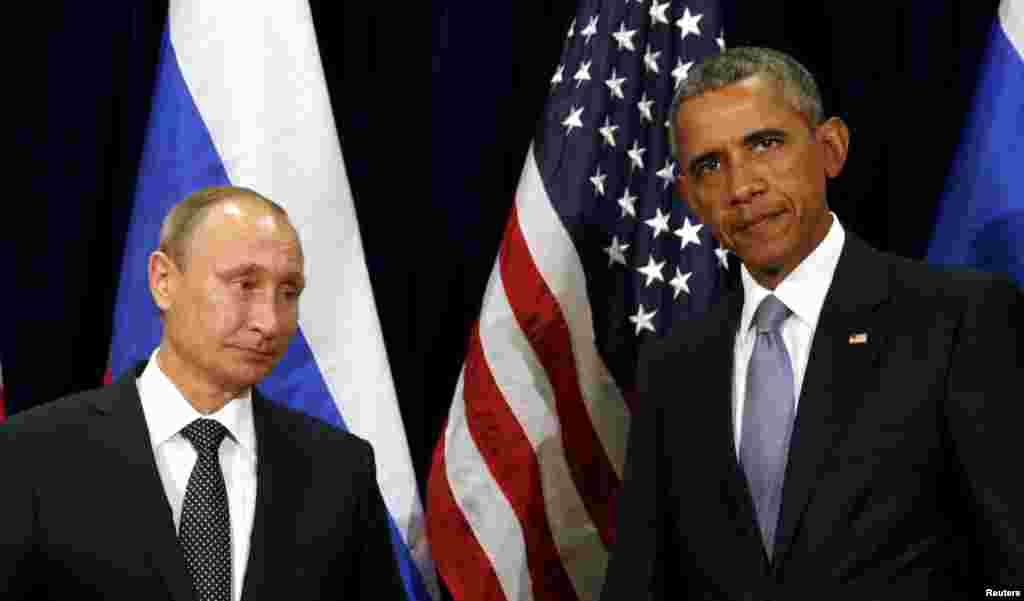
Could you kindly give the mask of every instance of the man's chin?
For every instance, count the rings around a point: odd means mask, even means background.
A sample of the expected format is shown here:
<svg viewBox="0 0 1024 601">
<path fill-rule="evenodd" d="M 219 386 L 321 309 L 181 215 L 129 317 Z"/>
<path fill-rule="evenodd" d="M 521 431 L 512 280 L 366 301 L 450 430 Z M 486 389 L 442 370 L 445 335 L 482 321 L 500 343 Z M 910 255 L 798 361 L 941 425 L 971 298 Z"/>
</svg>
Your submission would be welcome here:
<svg viewBox="0 0 1024 601">
<path fill-rule="evenodd" d="M 276 358 L 272 360 L 262 361 L 249 361 L 231 366 L 227 371 L 227 379 L 230 383 L 232 388 L 240 390 L 256 385 L 265 379 L 270 373 L 277 362 Z"/>
</svg>

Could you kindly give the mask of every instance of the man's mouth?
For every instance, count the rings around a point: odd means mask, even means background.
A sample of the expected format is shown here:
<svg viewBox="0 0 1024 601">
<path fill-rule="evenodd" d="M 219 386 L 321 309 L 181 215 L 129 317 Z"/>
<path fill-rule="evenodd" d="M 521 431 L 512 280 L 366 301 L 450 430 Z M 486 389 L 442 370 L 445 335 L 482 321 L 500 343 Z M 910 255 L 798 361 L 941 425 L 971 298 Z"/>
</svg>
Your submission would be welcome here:
<svg viewBox="0 0 1024 601">
<path fill-rule="evenodd" d="M 736 233 L 744 233 L 761 225 L 768 223 L 785 214 L 787 210 L 783 209 L 764 213 L 746 221 L 740 222 L 735 230 Z"/>
</svg>

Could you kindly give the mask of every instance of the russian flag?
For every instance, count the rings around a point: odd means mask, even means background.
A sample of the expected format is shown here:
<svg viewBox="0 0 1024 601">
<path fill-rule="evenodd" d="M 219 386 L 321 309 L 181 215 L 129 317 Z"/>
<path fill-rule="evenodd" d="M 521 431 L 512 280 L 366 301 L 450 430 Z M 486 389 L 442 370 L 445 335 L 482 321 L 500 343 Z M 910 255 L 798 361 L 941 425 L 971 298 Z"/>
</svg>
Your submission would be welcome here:
<svg viewBox="0 0 1024 601">
<path fill-rule="evenodd" d="M 303 244 L 309 284 L 301 300 L 299 331 L 281 363 L 259 388 L 268 397 L 304 411 L 369 440 L 375 449 L 380 486 L 392 519 L 393 543 L 411 601 L 423 601 L 439 595 L 424 528 L 423 514 L 365 262 L 355 212 L 320 59 L 310 9 L 306 0 L 277 0 L 271 2 L 172 0 L 160 55 L 160 63 L 116 301 L 110 366 L 115 377 L 139 360 L 147 359 L 159 341 L 160 323 L 146 281 L 146 259 L 157 243 L 160 223 L 171 206 L 199 187 L 229 184 L 250 187 L 286 208 Z"/>
<path fill-rule="evenodd" d="M 934 263 L 971 265 L 984 270 L 1009 273 L 1024 287 L 1024 0 L 1003 0 L 992 31 L 989 49 L 983 65 L 974 103 L 937 217 L 937 222 L 927 258 Z"/>
</svg>

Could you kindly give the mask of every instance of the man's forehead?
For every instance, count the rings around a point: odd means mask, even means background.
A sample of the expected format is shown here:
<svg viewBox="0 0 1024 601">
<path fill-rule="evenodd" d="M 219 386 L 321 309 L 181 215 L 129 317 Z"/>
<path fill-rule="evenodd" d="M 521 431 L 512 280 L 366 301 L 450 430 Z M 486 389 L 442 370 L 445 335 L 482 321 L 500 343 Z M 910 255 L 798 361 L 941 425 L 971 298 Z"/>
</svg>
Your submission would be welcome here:
<svg viewBox="0 0 1024 601">
<path fill-rule="evenodd" d="M 761 129 L 785 129 L 786 125 L 793 117 L 800 118 L 800 114 L 786 101 L 780 88 L 771 80 L 763 80 L 757 75 L 685 100 L 681 103 L 677 118 L 680 148 L 685 155 L 691 153 L 706 145 L 741 141 L 747 136 Z"/>
</svg>

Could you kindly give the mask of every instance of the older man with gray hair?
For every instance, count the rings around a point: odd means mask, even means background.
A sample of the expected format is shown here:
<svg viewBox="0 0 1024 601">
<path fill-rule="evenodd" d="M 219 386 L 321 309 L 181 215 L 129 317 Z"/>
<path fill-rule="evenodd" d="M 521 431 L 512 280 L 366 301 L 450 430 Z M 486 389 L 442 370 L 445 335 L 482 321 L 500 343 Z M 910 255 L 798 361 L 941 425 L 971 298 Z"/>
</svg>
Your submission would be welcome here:
<svg viewBox="0 0 1024 601">
<path fill-rule="evenodd" d="M 320 421 L 269 402 L 254 388 L 281 359 L 298 327 L 299 298 L 305 285 L 304 259 L 298 235 L 281 207 L 250 189 L 217 186 L 197 191 L 171 209 L 163 224 L 158 248 L 148 256 L 149 289 L 163 321 L 163 337 L 147 362 L 141 362 L 112 385 L 67 397 L 17 415 L 0 427 L 0 457 L 18 457 L 6 469 L 0 503 L 0 597 L 6 601 L 26 599 L 224 601 L 251 599 L 323 600 L 328 599 L 402 599 L 404 594 L 391 548 L 388 519 L 377 482 L 373 451 L 368 443 Z"/>
<path fill-rule="evenodd" d="M 826 181 L 840 174 L 849 150 L 850 131 L 839 117 L 825 118 L 817 86 L 805 67 L 784 53 L 760 48 L 735 48 L 710 57 L 690 70 L 673 103 L 671 139 L 681 171 L 676 190 L 721 243 L 741 260 L 741 284 L 700 320 L 670 333 L 642 356 L 638 376 L 640 407 L 632 422 L 617 533 L 601 601 L 645 599 L 954 599 L 982 597 L 986 588 L 1024 587 L 1024 486 L 1016 468 L 1024 406 L 1013 393 L 1024 379 L 1024 294 L 1007 278 L 966 271 L 946 271 L 878 252 L 843 227 L 826 202 Z"/>
</svg>

